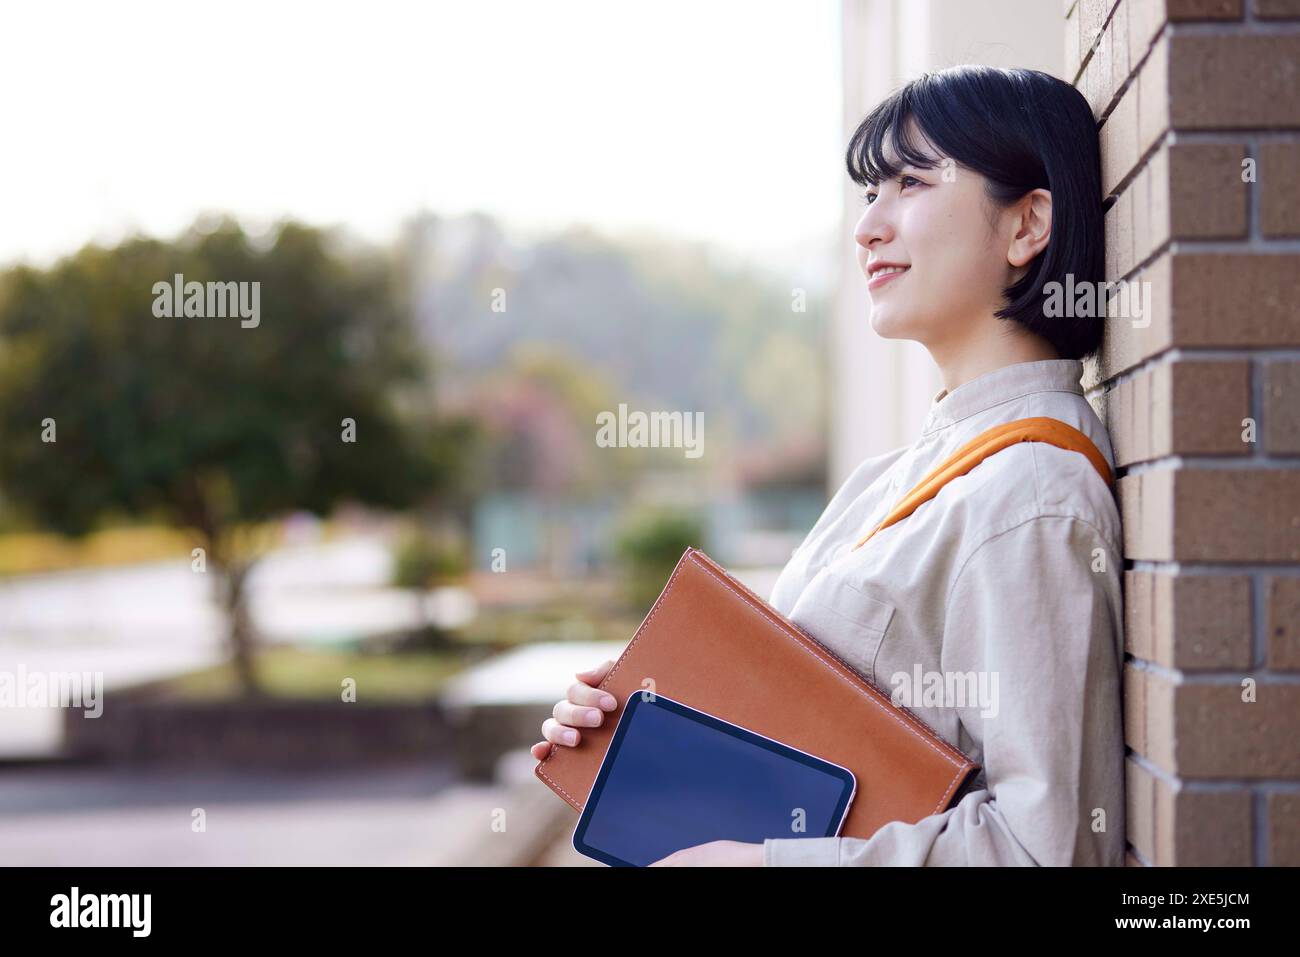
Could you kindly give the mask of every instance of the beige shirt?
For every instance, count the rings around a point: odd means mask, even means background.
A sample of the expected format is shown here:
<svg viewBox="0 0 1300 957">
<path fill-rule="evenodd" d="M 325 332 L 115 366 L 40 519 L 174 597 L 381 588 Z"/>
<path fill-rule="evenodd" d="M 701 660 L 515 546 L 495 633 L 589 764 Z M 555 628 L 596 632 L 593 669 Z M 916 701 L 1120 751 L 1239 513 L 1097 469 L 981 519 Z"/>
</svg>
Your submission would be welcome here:
<svg viewBox="0 0 1300 957">
<path fill-rule="evenodd" d="M 1114 496 L 1084 455 L 1034 441 L 1003 449 L 855 551 L 850 550 L 930 469 L 976 435 L 992 426 L 1033 415 L 1056 418 L 1087 434 L 1114 468 L 1109 436 L 1082 392 L 1080 360 L 1057 359 L 1006 365 L 937 396 L 915 444 L 863 461 L 846 480 L 783 570 L 770 595 L 771 604 L 845 659 L 984 767 L 951 808 L 913 823 L 890 822 L 869 838 L 771 838 L 764 842 L 764 865 L 1122 865 L 1125 845 L 1124 748 L 1121 710 L 1122 634 L 1120 518 Z M 858 781 L 859 790 L 889 783 Z"/>
</svg>

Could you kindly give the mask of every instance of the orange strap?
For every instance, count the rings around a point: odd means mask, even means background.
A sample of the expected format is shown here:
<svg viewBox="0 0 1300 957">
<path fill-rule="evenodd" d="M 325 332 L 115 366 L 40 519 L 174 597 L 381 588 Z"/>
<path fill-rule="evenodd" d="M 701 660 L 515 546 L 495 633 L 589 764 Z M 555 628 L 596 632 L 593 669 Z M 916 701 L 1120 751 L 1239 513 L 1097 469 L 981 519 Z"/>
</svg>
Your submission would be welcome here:
<svg viewBox="0 0 1300 957">
<path fill-rule="evenodd" d="M 861 547 L 876 533 L 907 517 L 922 504 L 935 497 L 946 483 L 969 472 L 989 456 L 1013 444 L 1028 441 L 1045 442 L 1064 449 L 1083 453 L 1109 486 L 1113 485 L 1111 469 L 1104 456 L 1084 433 L 1061 421 L 1050 417 L 1031 417 L 1017 420 L 991 428 L 956 450 L 948 459 L 929 472 L 889 513 L 881 523 L 855 545 L 854 549 Z"/>
</svg>

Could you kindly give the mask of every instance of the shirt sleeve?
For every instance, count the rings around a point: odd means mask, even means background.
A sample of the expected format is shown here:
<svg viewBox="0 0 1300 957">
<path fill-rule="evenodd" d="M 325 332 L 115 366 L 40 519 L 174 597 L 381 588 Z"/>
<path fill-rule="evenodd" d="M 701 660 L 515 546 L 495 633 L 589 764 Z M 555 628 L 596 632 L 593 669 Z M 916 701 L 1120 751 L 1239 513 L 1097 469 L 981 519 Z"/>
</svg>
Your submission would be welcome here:
<svg viewBox="0 0 1300 957">
<path fill-rule="evenodd" d="M 867 839 L 839 838 L 768 839 L 764 843 L 764 866 L 1122 865 L 1124 848 L 1123 735 L 1121 709 L 1122 623 L 1120 604 L 1120 554 L 1091 523 L 1071 516 L 1035 516 L 995 535 L 976 548 L 957 572 L 947 602 L 941 664 L 942 672 L 986 672 L 991 701 L 958 707 L 960 721 L 978 748 L 986 785 L 966 793 L 953 807 L 914 823 L 890 822 Z"/>
</svg>

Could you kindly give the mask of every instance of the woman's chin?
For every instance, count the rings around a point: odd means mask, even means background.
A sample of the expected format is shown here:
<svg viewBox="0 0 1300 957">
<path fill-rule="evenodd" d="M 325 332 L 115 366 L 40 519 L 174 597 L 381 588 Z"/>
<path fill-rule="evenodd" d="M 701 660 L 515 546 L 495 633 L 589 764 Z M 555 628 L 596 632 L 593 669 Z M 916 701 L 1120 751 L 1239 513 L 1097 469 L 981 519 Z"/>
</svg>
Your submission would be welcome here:
<svg viewBox="0 0 1300 957">
<path fill-rule="evenodd" d="M 872 308 L 870 316 L 870 323 L 873 330 L 878 336 L 888 339 L 897 339 L 908 338 L 907 323 L 902 321 L 896 316 L 892 315 L 890 310 L 886 308 Z"/>
</svg>

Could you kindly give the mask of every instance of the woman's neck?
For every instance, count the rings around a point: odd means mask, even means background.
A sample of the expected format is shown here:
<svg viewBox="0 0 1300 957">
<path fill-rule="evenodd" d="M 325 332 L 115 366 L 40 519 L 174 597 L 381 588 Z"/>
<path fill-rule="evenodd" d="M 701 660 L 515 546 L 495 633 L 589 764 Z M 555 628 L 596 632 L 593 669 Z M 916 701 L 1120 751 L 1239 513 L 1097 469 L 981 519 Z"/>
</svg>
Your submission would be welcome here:
<svg viewBox="0 0 1300 957">
<path fill-rule="evenodd" d="M 927 345 L 928 350 L 939 369 L 944 389 L 949 392 L 983 374 L 1011 364 L 1061 358 L 1056 349 L 1043 337 L 1022 328 L 1008 331 L 1011 320 L 998 320 L 994 330 L 969 342 L 959 344 Z"/>
</svg>

